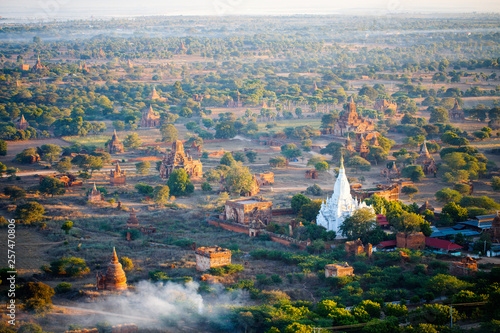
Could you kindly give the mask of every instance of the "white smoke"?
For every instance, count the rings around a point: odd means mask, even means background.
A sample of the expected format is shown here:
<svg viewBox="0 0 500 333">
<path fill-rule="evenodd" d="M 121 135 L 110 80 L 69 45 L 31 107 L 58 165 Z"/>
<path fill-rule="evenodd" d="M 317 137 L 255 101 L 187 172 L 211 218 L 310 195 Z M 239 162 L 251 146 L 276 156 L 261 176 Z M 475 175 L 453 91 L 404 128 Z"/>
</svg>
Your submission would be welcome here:
<svg viewBox="0 0 500 333">
<path fill-rule="evenodd" d="M 195 282 L 190 282 L 183 284 L 168 282 L 164 284 L 160 283 L 152 283 L 148 281 L 141 281 L 135 286 L 135 290 L 109 296 L 94 303 L 90 306 L 85 306 L 85 310 L 91 308 L 93 315 L 88 317 L 79 324 L 90 328 L 99 322 L 105 321 L 113 325 L 136 323 L 141 328 L 156 328 L 177 327 L 181 329 L 192 329 L 201 323 L 212 322 L 217 322 L 223 315 L 228 313 L 230 306 L 241 306 L 246 304 L 248 300 L 248 293 L 239 289 L 231 292 L 224 291 L 223 286 L 216 284 L 211 286 L 211 292 L 203 296 L 198 293 L 199 284 Z"/>
</svg>

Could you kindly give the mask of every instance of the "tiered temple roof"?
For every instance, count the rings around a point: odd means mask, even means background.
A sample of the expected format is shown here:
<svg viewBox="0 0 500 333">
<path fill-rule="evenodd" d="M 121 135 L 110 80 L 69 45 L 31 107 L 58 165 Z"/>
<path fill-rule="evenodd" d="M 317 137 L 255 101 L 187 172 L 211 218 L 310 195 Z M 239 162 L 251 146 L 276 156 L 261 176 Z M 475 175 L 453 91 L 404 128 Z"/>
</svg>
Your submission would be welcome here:
<svg viewBox="0 0 500 333">
<path fill-rule="evenodd" d="M 184 169 L 192 177 L 202 177 L 202 163 L 198 160 L 193 160 L 192 157 L 185 153 L 183 145 L 181 141 L 178 140 L 172 143 L 172 149 L 170 153 L 164 156 L 162 163 L 160 167 L 160 177 L 164 178 L 168 178 L 172 172 L 176 169 Z"/>
<path fill-rule="evenodd" d="M 359 115 L 356 111 L 356 106 L 351 96 L 350 102 L 348 103 L 346 111 L 342 113 L 340 117 L 334 126 L 333 134 L 338 136 L 342 136 L 348 132 L 365 133 L 373 131 L 375 130 L 374 124 L 370 121 L 365 119 Z"/>
</svg>

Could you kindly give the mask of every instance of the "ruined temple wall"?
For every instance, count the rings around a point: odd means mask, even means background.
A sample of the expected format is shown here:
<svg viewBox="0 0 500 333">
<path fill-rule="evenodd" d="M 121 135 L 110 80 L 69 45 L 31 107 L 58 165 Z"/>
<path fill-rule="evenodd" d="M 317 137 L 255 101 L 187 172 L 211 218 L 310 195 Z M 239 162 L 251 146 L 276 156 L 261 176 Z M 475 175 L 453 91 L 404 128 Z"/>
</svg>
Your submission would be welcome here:
<svg viewBox="0 0 500 333">
<path fill-rule="evenodd" d="M 423 233 L 421 232 L 406 234 L 402 232 L 398 232 L 396 236 L 397 248 L 404 248 L 418 250 L 423 250 L 425 247 L 425 237 Z"/>
</svg>

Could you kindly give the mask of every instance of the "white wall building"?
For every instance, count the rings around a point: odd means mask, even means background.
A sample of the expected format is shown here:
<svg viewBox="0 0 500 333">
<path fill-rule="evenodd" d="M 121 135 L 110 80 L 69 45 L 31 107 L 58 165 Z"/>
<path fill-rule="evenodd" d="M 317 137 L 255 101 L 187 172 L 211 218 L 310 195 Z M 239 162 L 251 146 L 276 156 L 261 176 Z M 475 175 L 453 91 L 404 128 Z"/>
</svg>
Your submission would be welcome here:
<svg viewBox="0 0 500 333">
<path fill-rule="evenodd" d="M 327 198 L 326 202 L 322 203 L 321 208 L 317 216 L 316 221 L 317 225 L 323 226 L 329 231 L 336 231 L 336 239 L 345 238 L 341 233 L 339 228 L 345 219 L 353 214 L 355 210 L 362 208 L 369 208 L 373 210 L 374 209 L 364 203 L 365 202 L 360 203 L 355 199 L 352 196 L 350 192 L 350 186 L 346 176 L 342 156 L 338 176 L 334 186 L 334 191 L 331 198 Z"/>
</svg>

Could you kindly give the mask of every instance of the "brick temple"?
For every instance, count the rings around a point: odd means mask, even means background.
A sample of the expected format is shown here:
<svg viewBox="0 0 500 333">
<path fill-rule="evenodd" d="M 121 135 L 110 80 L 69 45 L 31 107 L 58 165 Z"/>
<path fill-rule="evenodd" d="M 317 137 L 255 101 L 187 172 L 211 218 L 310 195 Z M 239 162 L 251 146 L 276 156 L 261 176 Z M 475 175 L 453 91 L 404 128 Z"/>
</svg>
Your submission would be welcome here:
<svg viewBox="0 0 500 333">
<path fill-rule="evenodd" d="M 248 224 L 255 220 L 255 221 L 259 220 L 266 225 L 268 225 L 272 217 L 272 201 L 268 201 L 260 198 L 243 198 L 245 199 L 227 200 L 225 204 L 225 210 L 220 216 L 222 220 L 229 220 L 243 224 Z"/>
<path fill-rule="evenodd" d="M 155 127 L 160 125 L 160 115 L 153 111 L 153 109 L 151 105 L 146 110 L 142 112 L 141 122 L 140 123 L 141 127 L 146 127 L 150 128 L 151 127 Z"/>
<path fill-rule="evenodd" d="M 172 143 L 172 149 L 170 153 L 164 156 L 160 168 L 160 178 L 168 178 L 172 172 L 176 169 L 184 169 L 192 178 L 201 177 L 202 175 L 202 164 L 200 160 L 194 160 L 184 151 L 184 147 L 181 141 L 178 140 Z"/>
<path fill-rule="evenodd" d="M 362 133 L 366 133 L 376 130 L 372 121 L 366 120 L 356 112 L 356 106 L 351 96 L 351 98 L 347 106 L 347 110 L 341 114 L 338 120 L 334 125 L 333 134 L 337 136 L 344 136 L 344 134 L 348 132 Z"/>
<path fill-rule="evenodd" d="M 122 185 L 126 184 L 126 178 L 125 171 L 120 168 L 119 162 L 117 162 L 115 168 L 115 169 L 110 170 L 110 184 L 113 185 Z"/>
<path fill-rule="evenodd" d="M 195 250 L 196 262 L 196 269 L 199 271 L 205 271 L 213 267 L 219 267 L 231 264 L 231 251 L 217 246 L 210 247 L 200 247 Z"/>
<path fill-rule="evenodd" d="M 111 140 L 108 144 L 108 149 L 110 154 L 115 153 L 122 153 L 124 152 L 124 148 L 123 144 L 118 138 L 115 130 Z"/>
<path fill-rule="evenodd" d="M 325 276 L 326 278 L 331 277 L 352 276 L 354 275 L 353 271 L 353 267 L 350 266 L 346 263 L 342 264 L 329 264 L 325 266 Z"/>
<path fill-rule="evenodd" d="M 104 200 L 104 198 L 102 194 L 99 190 L 98 191 L 94 182 L 94 184 L 93 189 L 89 192 L 87 200 L 90 202 L 100 202 Z"/>
</svg>

